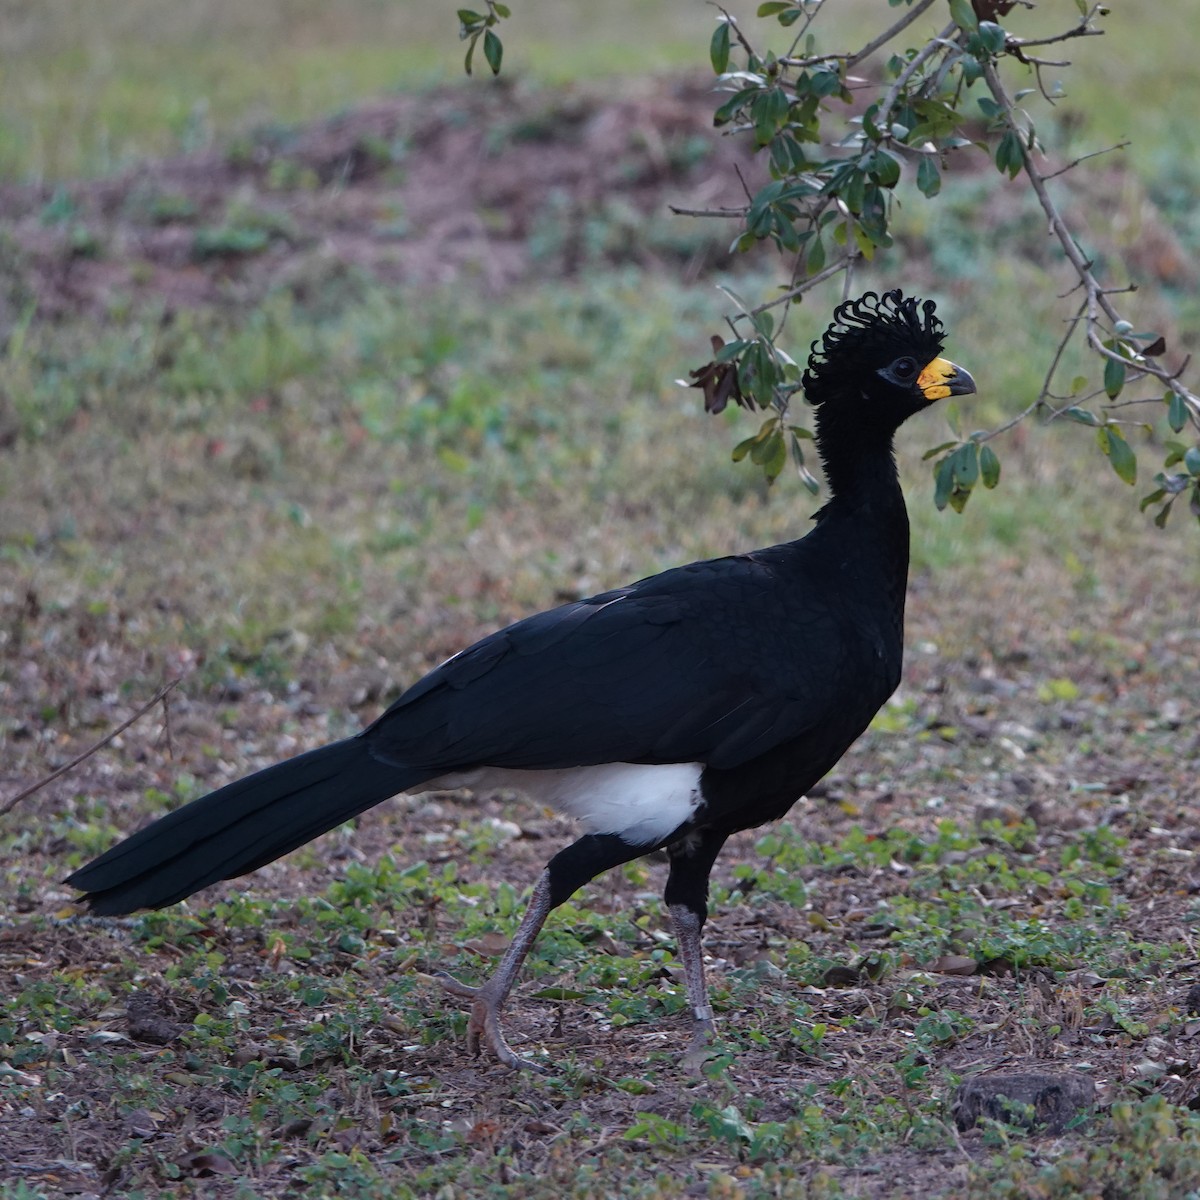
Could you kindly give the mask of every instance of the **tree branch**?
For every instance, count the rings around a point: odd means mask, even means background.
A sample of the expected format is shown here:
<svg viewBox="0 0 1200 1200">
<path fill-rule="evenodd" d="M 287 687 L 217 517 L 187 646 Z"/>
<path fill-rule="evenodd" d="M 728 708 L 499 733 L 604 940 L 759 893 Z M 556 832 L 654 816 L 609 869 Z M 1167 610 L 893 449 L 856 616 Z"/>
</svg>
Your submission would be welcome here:
<svg viewBox="0 0 1200 1200">
<path fill-rule="evenodd" d="M 747 206 L 737 207 L 727 207 L 716 209 L 694 209 L 668 204 L 668 209 L 672 214 L 697 217 L 736 218 L 744 218 L 749 210 Z"/>
<path fill-rule="evenodd" d="M 911 8 L 901 19 L 846 60 L 847 68 L 851 68 L 868 57 L 895 37 L 932 7 L 934 0 L 920 0 L 920 2 Z"/>
<path fill-rule="evenodd" d="M 1044 180 L 1048 181 L 1066 173 L 1078 166 L 1084 161 L 1123 149 L 1128 147 L 1131 143 L 1127 140 L 1108 147 L 1081 155 L 1059 169 L 1042 176 Z"/>
<path fill-rule="evenodd" d="M 830 61 L 839 61 L 844 63 L 847 69 L 852 68 L 892 40 L 933 6 L 935 0 L 922 0 L 911 8 L 894 24 L 859 50 L 849 54 L 829 54 L 797 59 L 789 55 L 778 59 L 779 63 L 787 68 L 802 69 Z"/>
<path fill-rule="evenodd" d="M 933 39 L 928 42 L 909 62 L 888 91 L 879 110 L 882 122 L 890 129 L 890 114 L 899 96 L 912 77 L 928 60 L 949 47 L 958 48 L 950 40 L 958 26 L 952 21 Z"/>
<path fill-rule="evenodd" d="M 789 303 L 842 271 L 849 269 L 857 254 L 846 253 L 815 275 L 809 277 L 799 284 L 782 295 L 751 310 L 746 315 L 752 317 L 783 304 Z"/>
<path fill-rule="evenodd" d="M 1149 357 L 1139 355 L 1131 359 L 1105 346 L 1101 331 L 1101 313 L 1114 328 L 1122 319 L 1108 297 L 1113 291 L 1102 286 L 1092 270 L 1092 263 L 1084 255 L 1048 190 L 1046 177 L 1039 170 L 1018 119 L 1014 105 L 997 73 L 994 62 L 984 63 L 984 77 L 993 98 L 1003 111 L 1005 123 L 1015 136 L 1020 149 L 1023 169 L 1049 223 L 1050 230 L 1059 242 L 1064 254 L 1083 286 L 1086 297 L 1083 308 L 1087 343 L 1101 357 L 1115 360 L 1137 373 L 1136 377 L 1152 377 L 1173 390 L 1184 400 L 1193 423 L 1200 427 L 1200 396 L 1178 382 L 1179 371 L 1172 372 Z"/>
</svg>

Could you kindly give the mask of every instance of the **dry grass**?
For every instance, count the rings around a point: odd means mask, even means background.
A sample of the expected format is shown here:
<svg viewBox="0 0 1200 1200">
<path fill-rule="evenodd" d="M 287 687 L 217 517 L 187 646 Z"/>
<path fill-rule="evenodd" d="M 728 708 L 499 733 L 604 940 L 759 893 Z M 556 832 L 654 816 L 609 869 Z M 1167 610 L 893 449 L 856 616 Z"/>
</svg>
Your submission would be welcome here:
<svg viewBox="0 0 1200 1200">
<path fill-rule="evenodd" d="M 702 1078 L 679 1071 L 682 997 L 659 903 L 662 864 L 637 863 L 590 886 L 552 921 L 511 1007 L 512 1036 L 552 1068 L 544 1078 L 516 1078 L 461 1056 L 464 1017 L 422 974 L 436 963 L 476 977 L 513 925 L 523 890 L 571 829 L 507 796 L 396 800 L 241 884 L 215 889 L 187 908 L 113 924 L 78 920 L 58 879 L 148 817 L 246 770 L 353 729 L 432 663 L 507 619 L 681 561 L 799 535 L 814 504 L 789 482 L 770 497 L 727 454 L 752 417 L 706 418 L 675 383 L 719 321 L 718 296 L 668 281 L 681 260 L 617 267 L 603 256 L 567 280 L 548 269 L 498 298 L 466 277 L 435 290 L 313 273 L 295 256 L 296 273 L 198 305 L 68 304 L 7 343 L 0 422 L 0 788 L 8 795 L 98 738 L 169 676 L 186 675 L 177 695 L 79 770 L 22 804 L 0 831 L 9 909 L 0 929 L 0 1107 L 7 1199 L 83 1194 L 239 1196 L 788 1196 L 1180 1196 L 1196 1189 L 1198 1032 L 1187 994 L 1197 975 L 1197 561 L 1190 517 L 1157 532 L 1080 430 L 1024 430 L 1004 440 L 1002 488 L 973 498 L 964 517 L 935 513 L 922 448 L 943 438 L 944 411 L 903 430 L 901 459 L 915 527 L 906 678 L 900 693 L 827 784 L 777 828 L 739 836 L 720 862 L 707 944 L 723 1042 Z M 997 419 L 1034 394 L 1057 324 L 1059 280 L 1008 194 L 968 178 L 932 218 L 911 214 L 905 286 L 936 294 L 953 333 L 949 350 L 983 385 L 966 428 Z M 1086 1072 L 1100 1084 L 1101 1110 L 1090 1129 L 1030 1138 L 1000 1126 L 958 1136 L 947 1103 L 960 1076 L 1029 1062 Z M 1193 302 L 1163 287 L 1138 316 L 1184 348 L 1200 339 Z M 1126 191 L 1121 213 L 1163 229 L 1152 180 Z M 800 345 L 825 321 L 829 297 L 801 313 Z M 975 961 L 965 978 L 936 969 L 948 953 Z M 79 162 L 92 134 L 76 132 L 59 165 Z M 162 27 L 161 45 L 190 45 L 197 32 Z"/>
</svg>

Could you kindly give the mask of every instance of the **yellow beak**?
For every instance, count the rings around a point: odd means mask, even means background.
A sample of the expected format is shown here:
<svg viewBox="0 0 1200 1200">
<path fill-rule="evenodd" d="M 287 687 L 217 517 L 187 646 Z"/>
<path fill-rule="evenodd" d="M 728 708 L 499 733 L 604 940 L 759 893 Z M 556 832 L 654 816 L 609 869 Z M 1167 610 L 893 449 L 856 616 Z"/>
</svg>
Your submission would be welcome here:
<svg viewBox="0 0 1200 1200">
<path fill-rule="evenodd" d="M 972 377 L 966 370 L 943 358 L 936 358 L 928 364 L 918 377 L 917 386 L 927 401 L 933 402 L 950 396 L 972 394 L 976 392 L 976 386 Z"/>
</svg>

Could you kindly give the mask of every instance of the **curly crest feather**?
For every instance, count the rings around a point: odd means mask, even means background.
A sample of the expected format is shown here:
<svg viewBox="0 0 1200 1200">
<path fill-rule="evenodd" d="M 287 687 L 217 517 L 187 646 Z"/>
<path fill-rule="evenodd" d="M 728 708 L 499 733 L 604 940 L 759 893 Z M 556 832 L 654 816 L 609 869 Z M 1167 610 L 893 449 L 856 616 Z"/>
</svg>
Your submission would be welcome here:
<svg viewBox="0 0 1200 1200">
<path fill-rule="evenodd" d="M 817 405 L 823 400 L 827 382 L 833 377 L 842 378 L 857 365 L 884 365 L 894 353 L 911 353 L 924 364 L 940 355 L 944 339 L 944 327 L 935 314 L 934 301 L 903 296 L 901 289 L 893 289 L 880 296 L 872 291 L 835 309 L 834 320 L 818 342 L 813 341 L 802 385 L 810 402 Z"/>
</svg>

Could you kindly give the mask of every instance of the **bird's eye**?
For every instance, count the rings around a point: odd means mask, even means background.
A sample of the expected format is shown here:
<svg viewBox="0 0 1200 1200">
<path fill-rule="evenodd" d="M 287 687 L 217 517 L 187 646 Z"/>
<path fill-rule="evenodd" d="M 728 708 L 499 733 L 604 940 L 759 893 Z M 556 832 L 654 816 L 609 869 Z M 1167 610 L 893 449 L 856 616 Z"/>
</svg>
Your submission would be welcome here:
<svg viewBox="0 0 1200 1200">
<path fill-rule="evenodd" d="M 914 378 L 918 370 L 918 365 L 915 360 L 909 357 L 902 357 L 894 362 L 891 367 L 891 373 L 898 381 L 906 381 Z"/>
</svg>

